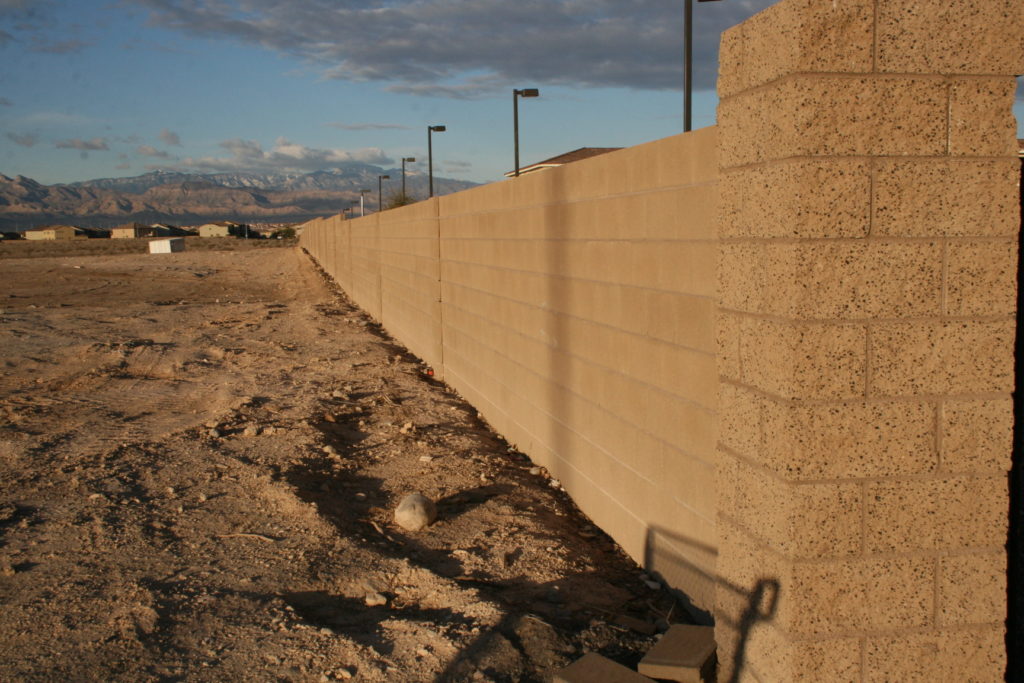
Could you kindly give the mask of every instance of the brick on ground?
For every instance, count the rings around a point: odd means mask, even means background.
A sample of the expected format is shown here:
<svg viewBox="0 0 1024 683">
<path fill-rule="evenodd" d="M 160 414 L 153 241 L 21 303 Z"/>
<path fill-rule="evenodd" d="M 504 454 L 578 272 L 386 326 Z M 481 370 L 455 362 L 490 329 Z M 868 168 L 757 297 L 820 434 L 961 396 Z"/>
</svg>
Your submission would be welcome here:
<svg viewBox="0 0 1024 683">
<path fill-rule="evenodd" d="M 672 626 L 645 656 L 638 666 L 639 673 L 652 678 L 664 679 L 683 683 L 699 683 L 703 680 L 710 680 L 716 646 L 713 627 L 678 624 Z"/>
<path fill-rule="evenodd" d="M 588 653 L 568 667 L 554 673 L 553 683 L 653 683 L 651 679 L 606 658 L 596 653 Z"/>
</svg>

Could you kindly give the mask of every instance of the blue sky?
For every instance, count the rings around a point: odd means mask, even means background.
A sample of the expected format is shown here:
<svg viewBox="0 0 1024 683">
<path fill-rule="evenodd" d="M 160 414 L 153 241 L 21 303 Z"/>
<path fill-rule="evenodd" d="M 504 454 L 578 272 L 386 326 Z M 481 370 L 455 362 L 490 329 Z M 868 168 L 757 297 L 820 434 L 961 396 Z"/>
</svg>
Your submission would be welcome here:
<svg viewBox="0 0 1024 683">
<path fill-rule="evenodd" d="M 539 87 L 541 98 L 520 101 L 521 160 L 525 165 L 582 146 L 628 146 L 681 132 L 682 0 L 47 0 L 0 0 L 0 172 L 52 183 L 142 174 L 155 168 L 200 171 L 312 171 L 352 159 L 389 167 L 406 155 L 426 160 L 426 125 L 445 124 L 449 131 L 434 136 L 435 174 L 480 182 L 495 180 L 512 167 L 511 88 Z M 719 32 L 771 4 L 773 0 L 729 0 L 695 4 L 695 128 L 713 124 L 716 102 L 713 90 Z M 1024 120 L 1024 100 L 1018 99 L 1017 120 Z"/>
</svg>

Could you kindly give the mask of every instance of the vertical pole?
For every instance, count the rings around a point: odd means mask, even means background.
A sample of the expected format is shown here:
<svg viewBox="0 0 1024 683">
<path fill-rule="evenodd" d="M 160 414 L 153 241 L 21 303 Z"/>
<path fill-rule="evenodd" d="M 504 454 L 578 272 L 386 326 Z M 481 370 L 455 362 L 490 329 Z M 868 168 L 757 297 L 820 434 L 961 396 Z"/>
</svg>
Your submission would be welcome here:
<svg viewBox="0 0 1024 683">
<path fill-rule="evenodd" d="M 382 194 L 382 183 L 383 177 L 379 175 L 378 178 L 378 212 L 383 211 Z"/>
<path fill-rule="evenodd" d="M 692 25 L 693 19 L 693 0 L 685 0 L 684 19 L 684 30 L 685 38 L 684 61 L 684 133 L 692 130 L 692 51 L 693 29 Z"/>
<path fill-rule="evenodd" d="M 520 175 L 519 168 L 519 146 L 518 123 L 518 91 L 513 89 L 513 110 L 514 122 L 513 126 L 514 130 L 514 174 L 516 178 Z"/>
<path fill-rule="evenodd" d="M 433 130 L 431 126 L 428 126 L 428 165 L 429 187 L 429 197 L 433 197 L 434 192 L 433 189 L 432 155 L 432 134 Z"/>
<path fill-rule="evenodd" d="M 402 160 L 402 196 L 404 202 L 406 199 L 406 161 L 404 157 Z"/>
</svg>

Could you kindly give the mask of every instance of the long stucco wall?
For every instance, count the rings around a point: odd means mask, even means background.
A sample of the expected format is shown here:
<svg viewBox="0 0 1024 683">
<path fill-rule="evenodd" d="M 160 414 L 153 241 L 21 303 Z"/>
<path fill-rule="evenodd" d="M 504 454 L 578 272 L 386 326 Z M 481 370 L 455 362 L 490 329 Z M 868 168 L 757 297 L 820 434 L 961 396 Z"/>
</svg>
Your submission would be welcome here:
<svg viewBox="0 0 1024 683">
<path fill-rule="evenodd" d="M 719 126 L 353 221 L 326 219 L 308 224 L 301 242 L 350 295 L 475 405 L 502 434 L 559 478 L 582 509 L 634 556 L 714 616 L 721 680 L 1000 680 L 1005 666 L 1007 478 L 1011 452 L 1020 166 L 1016 158 L 1013 75 L 1024 71 L 1024 4 L 1017 0 L 784 0 L 722 36 Z"/>
</svg>

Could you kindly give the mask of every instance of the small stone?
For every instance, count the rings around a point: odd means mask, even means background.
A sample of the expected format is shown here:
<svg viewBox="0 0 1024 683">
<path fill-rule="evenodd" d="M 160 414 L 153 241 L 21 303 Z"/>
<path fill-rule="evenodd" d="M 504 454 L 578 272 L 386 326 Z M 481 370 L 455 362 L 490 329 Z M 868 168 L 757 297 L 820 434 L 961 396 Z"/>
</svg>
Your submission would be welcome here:
<svg viewBox="0 0 1024 683">
<path fill-rule="evenodd" d="M 331 629 L 326 627 L 322 627 L 319 632 L 323 635 L 333 635 L 334 633 Z"/>
<path fill-rule="evenodd" d="M 400 429 L 400 433 L 405 434 L 412 433 L 415 429 L 413 422 L 406 422 Z"/>
<path fill-rule="evenodd" d="M 214 428 L 213 428 L 209 430 L 208 435 L 212 438 L 219 438 L 221 437 L 221 433 L 218 429 Z"/>
<path fill-rule="evenodd" d="M 353 676 L 352 672 L 346 668 L 340 668 L 335 671 L 335 677 L 349 681 Z"/>
<path fill-rule="evenodd" d="M 327 445 L 322 448 L 323 452 L 329 455 L 336 455 L 337 451 L 332 445 Z"/>
<path fill-rule="evenodd" d="M 529 474 L 536 476 L 541 475 L 542 473 L 542 468 L 538 467 L 531 467 L 529 470 Z"/>
<path fill-rule="evenodd" d="M 383 606 L 387 604 L 387 598 L 379 593 L 372 593 L 366 595 L 364 599 L 365 604 L 369 607 Z"/>
<path fill-rule="evenodd" d="M 344 392 L 340 390 L 336 390 L 332 392 L 331 396 L 334 398 L 342 399 L 346 399 L 348 395 Z"/>
<path fill-rule="evenodd" d="M 658 590 L 661 588 L 661 584 L 659 582 L 651 580 L 644 580 L 644 584 L 651 590 Z"/>
<path fill-rule="evenodd" d="M 266 435 L 271 435 L 275 433 L 275 427 L 271 426 L 267 426 L 262 432 Z"/>
<path fill-rule="evenodd" d="M 15 568 L 11 564 L 4 562 L 0 564 L 0 575 L 7 577 L 14 576 L 17 572 Z"/>
<path fill-rule="evenodd" d="M 364 492 L 358 492 L 354 494 L 354 497 L 359 500 L 364 500 L 368 497 L 367 496 Z"/>
<path fill-rule="evenodd" d="M 554 489 L 559 489 L 561 488 L 561 484 L 559 480 L 555 479 L 551 479 L 549 482 L 549 486 Z"/>
<path fill-rule="evenodd" d="M 436 506 L 434 502 L 420 493 L 413 493 L 404 497 L 395 510 L 395 520 L 398 525 L 409 531 L 417 531 L 422 529 L 434 522 L 437 516 Z"/>
<path fill-rule="evenodd" d="M 243 436 L 248 437 L 253 437 L 258 436 L 260 432 L 260 428 L 255 425 L 248 425 L 243 431 Z"/>
<path fill-rule="evenodd" d="M 433 457 L 428 455 L 424 455 L 419 457 L 419 462 L 429 463 L 433 461 Z"/>
</svg>

